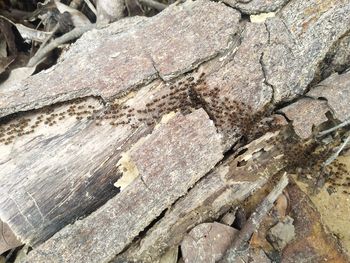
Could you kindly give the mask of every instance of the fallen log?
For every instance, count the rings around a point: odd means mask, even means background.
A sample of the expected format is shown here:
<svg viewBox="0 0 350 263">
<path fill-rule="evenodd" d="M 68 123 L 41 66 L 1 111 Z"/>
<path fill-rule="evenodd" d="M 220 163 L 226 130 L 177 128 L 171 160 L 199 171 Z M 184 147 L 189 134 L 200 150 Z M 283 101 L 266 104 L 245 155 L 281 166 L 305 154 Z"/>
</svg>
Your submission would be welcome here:
<svg viewBox="0 0 350 263">
<path fill-rule="evenodd" d="M 31 254 L 27 261 L 47 262 L 48 258 L 47 251 L 52 250 L 52 246 L 63 253 L 50 253 L 49 260 L 53 262 L 107 262 L 124 249 L 133 239 L 178 198 L 186 194 L 187 190 L 191 187 L 217 163 L 222 157 L 222 151 L 220 137 L 216 132 L 213 124 L 202 109 L 186 116 L 175 116 L 165 124 L 161 124 L 154 132 L 131 148 L 120 161 L 121 169 L 125 169 L 124 176 L 121 193 L 111 199 L 99 209 L 82 221 L 77 221 L 72 225 L 66 227 L 56 234 L 52 238 Z"/>
<path fill-rule="evenodd" d="M 37 248 L 29 254 L 28 261 L 47 262 L 49 256 L 55 256 L 57 261 L 70 259 L 79 262 L 98 259 L 103 263 L 113 258 L 146 261 L 156 260 L 171 244 L 178 244 L 186 231 L 203 220 L 216 218 L 233 205 L 243 200 L 286 165 L 273 154 L 266 149 L 266 153 L 257 149 L 246 159 L 235 156 L 235 150 L 269 131 L 279 129 L 277 116 L 271 117 L 276 107 L 303 94 L 318 73 L 320 64 L 336 42 L 349 30 L 350 4 L 339 1 L 324 5 L 315 1 L 305 2 L 294 0 L 283 7 L 283 1 L 270 9 L 280 9 L 273 18 L 258 24 L 244 20 L 239 12 L 225 5 L 204 0 L 171 6 L 156 17 L 121 20 L 104 29 L 87 32 L 69 50 L 55 67 L 32 76 L 13 86 L 1 88 L 0 113 L 2 117 L 0 145 L 0 178 L 3 183 L 0 187 L 0 217 L 12 230 L 18 239 Z M 324 114 L 337 108 L 329 98 L 329 104 L 319 100 L 321 96 L 315 87 L 308 96 L 279 111 L 292 120 L 298 135 L 306 139 L 312 135 L 312 126 L 328 120 Z M 154 153 L 153 159 L 143 155 L 144 165 L 136 164 L 138 159 L 129 155 L 139 144 Z M 295 117 L 300 105 L 317 110 L 311 115 Z M 251 176 L 269 162 L 272 166 L 268 170 L 268 176 Z M 160 142 L 155 135 L 164 132 L 171 123 L 168 136 L 174 139 L 166 144 L 166 135 Z M 142 242 L 126 247 L 148 227 L 149 231 Z M 167 166 L 168 172 L 150 176 L 150 171 L 156 171 L 163 165 Z M 110 229 L 115 229 L 109 241 L 98 239 Z M 317 10 L 315 18 L 302 14 L 305 9 Z M 181 211 L 199 211 L 197 215 L 181 217 Z M 161 124 L 162 117 L 175 115 L 174 120 Z M 133 217 L 132 210 L 136 200 L 141 200 L 137 204 L 137 216 Z M 160 238 L 159 233 L 172 233 L 174 238 Z M 53 255 L 48 252 L 54 245 L 60 252 Z M 304 116 L 314 119 L 303 127 Z M 342 83 L 347 81 L 347 73 L 339 76 Z M 199 136 L 187 137 L 186 130 Z M 254 164 L 245 166 L 250 157 Z M 220 164 L 225 151 L 228 157 Z M 152 220 L 158 220 L 159 224 L 152 226 Z M 216 168 L 201 180 L 212 167 Z M 172 184 L 159 183 L 170 179 Z M 158 183 L 163 186 L 154 193 Z M 181 175 L 170 174 L 173 169 Z M 173 205 L 165 215 L 160 214 Z M 132 159 L 133 166 L 127 161 L 127 157 Z M 343 107 L 340 117 L 345 119 Z M 123 170 L 123 165 L 130 164 Z"/>
<path fill-rule="evenodd" d="M 160 120 L 162 115 L 181 108 L 186 113 L 192 105 L 189 99 L 189 88 L 179 81 L 172 86 L 161 80 L 151 81 L 159 76 L 166 78 L 192 69 L 200 62 L 214 56 L 222 50 L 230 39 L 230 34 L 235 32 L 239 16 L 238 12 L 210 2 L 203 5 L 195 4 L 196 8 L 192 9 L 193 15 L 187 16 L 185 6 L 174 7 L 179 16 L 172 11 L 151 19 L 144 26 L 137 25 L 140 20 L 122 23 L 100 32 L 90 32 L 82 42 L 65 55 L 70 59 L 64 59 L 52 72 L 41 72 L 12 87 L 2 89 L 1 104 L 2 115 L 7 115 L 17 111 L 29 110 L 52 104 L 49 108 L 29 112 L 20 117 L 9 116 L 2 127 L 1 150 L 1 180 L 6 183 L 1 186 L 1 192 L 8 193 L 1 196 L 1 207 L 0 216 L 23 242 L 34 245 L 45 240 L 66 224 L 92 212 L 99 206 L 118 193 L 118 189 L 112 185 L 121 176 L 115 165 L 119 160 L 122 152 L 126 151 L 140 138 L 148 134 L 153 126 Z M 182 53 L 176 52 L 182 59 L 178 60 L 169 53 L 170 61 L 161 54 L 169 48 L 163 46 L 155 49 L 153 58 L 141 48 L 133 49 L 128 43 L 137 35 L 139 39 L 153 28 L 156 40 L 161 30 L 152 27 L 157 24 L 167 35 L 164 39 L 178 39 L 179 29 L 173 28 L 170 32 L 165 24 L 161 25 L 159 19 L 173 23 L 168 18 L 179 19 L 184 26 L 184 16 L 187 22 L 189 38 L 187 42 L 181 41 L 182 45 L 179 49 Z M 216 14 L 226 14 L 221 23 L 205 23 L 209 26 L 203 29 L 203 23 L 194 17 L 200 18 L 207 7 L 212 9 L 212 20 L 216 19 Z M 203 34 L 202 48 L 194 47 L 190 36 L 194 32 Z M 87 47 L 98 36 L 104 46 Z M 211 39 L 206 36 L 210 30 L 214 32 L 222 30 L 222 34 L 213 34 Z M 87 51 L 84 58 L 76 52 L 82 48 Z M 103 101 L 98 97 L 89 97 L 79 100 L 73 99 L 92 95 L 102 96 Z M 108 77 L 113 69 L 120 76 Z M 143 86 L 139 92 L 130 92 L 138 86 Z M 90 84 L 106 93 L 95 92 Z M 126 34 L 120 32 L 130 27 L 131 32 Z M 172 63 L 173 59 L 181 61 L 181 65 Z M 132 25 L 139 28 L 135 34 Z M 86 63 L 93 56 L 95 60 Z M 67 99 L 71 101 L 56 104 Z M 108 45 L 116 49 L 115 53 Z M 182 76 L 184 82 L 188 76 Z M 44 78 L 46 82 L 39 84 Z M 131 64 L 125 64 L 126 59 Z M 126 47 L 134 51 L 129 52 Z M 106 63 L 109 59 L 113 63 Z M 118 38 L 119 43 L 113 38 Z"/>
</svg>

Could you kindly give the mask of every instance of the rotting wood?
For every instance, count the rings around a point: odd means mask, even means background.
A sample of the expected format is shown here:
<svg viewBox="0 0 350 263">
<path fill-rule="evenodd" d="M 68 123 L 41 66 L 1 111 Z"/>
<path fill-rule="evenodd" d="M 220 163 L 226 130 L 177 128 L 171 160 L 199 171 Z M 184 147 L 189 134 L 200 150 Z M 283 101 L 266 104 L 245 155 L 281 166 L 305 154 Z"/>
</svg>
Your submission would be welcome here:
<svg viewBox="0 0 350 263">
<path fill-rule="evenodd" d="M 183 237 L 189 229 L 200 223 L 216 219 L 223 214 L 233 206 L 238 204 L 266 183 L 275 174 L 285 167 L 286 164 L 281 156 L 281 152 L 268 142 L 270 140 L 274 141 L 279 132 L 267 134 L 247 145 L 239 151 L 244 153 L 236 157 L 232 155 L 198 183 L 182 199 L 178 200 L 156 224 L 146 232 L 144 236 L 127 250 L 116 258 L 115 262 L 135 261 L 140 262 L 157 262 L 158 258 L 165 252 L 168 247 L 179 245 Z"/>
<path fill-rule="evenodd" d="M 114 26 L 99 30 L 92 30 L 82 36 L 77 42 L 62 58 L 62 62 L 58 64 L 50 70 L 41 72 L 5 90 L 1 90 L 0 103 L 0 117 L 20 111 L 29 110 L 68 100 L 88 96 L 99 96 L 108 101 L 124 93 L 160 77 L 164 79 L 170 79 L 195 68 L 202 62 L 207 60 L 226 50 L 231 39 L 231 35 L 236 33 L 240 16 L 239 12 L 214 2 L 201 0 L 180 5 L 173 5 L 157 16 L 147 19 L 127 19 L 117 24 L 122 26 Z M 192 41 L 195 34 L 196 41 Z M 219 16 L 226 19 L 217 19 Z M 207 10 L 212 10 L 208 14 Z"/>
<path fill-rule="evenodd" d="M 166 83 L 156 80 L 147 86 L 143 85 L 155 78 L 169 79 L 179 77 L 176 81 L 180 82 L 191 76 L 185 76 L 181 73 L 189 72 L 198 77 L 192 70 L 201 64 L 200 71 L 207 72 L 205 87 L 195 86 L 187 89 L 181 100 L 176 93 L 177 108 L 182 108 L 187 113 L 197 107 L 203 107 L 214 121 L 220 132 L 226 139 L 225 149 L 229 149 L 247 130 L 261 131 L 253 126 L 265 116 L 261 109 L 272 102 L 290 99 L 303 92 L 311 80 L 319 62 L 323 59 L 328 49 L 349 27 L 349 4 L 340 5 L 338 1 L 329 1 L 335 3 L 335 7 L 328 5 L 322 6 L 314 1 L 307 2 L 293 1 L 272 19 L 261 25 L 245 22 L 238 23 L 239 14 L 225 6 L 205 1 L 184 4 L 177 8 L 179 17 L 168 11 L 151 20 L 142 20 L 146 26 L 142 26 L 139 19 L 125 24 L 115 31 L 116 38 L 127 38 L 129 34 L 140 38 L 154 23 L 162 25 L 162 21 L 172 16 L 182 22 L 190 8 L 193 21 L 196 16 L 204 17 L 213 26 L 212 30 L 218 30 L 217 24 L 224 33 L 213 35 L 200 22 L 194 24 L 190 35 L 199 28 L 204 28 L 200 39 L 208 40 L 207 32 L 212 37 L 200 54 L 193 52 L 187 53 L 187 46 L 177 45 L 183 53 L 165 46 L 154 60 L 147 58 L 147 65 L 140 65 L 150 70 L 137 76 L 127 71 L 122 81 L 113 75 L 115 64 L 102 62 L 112 67 L 102 70 L 109 78 L 94 84 L 102 89 L 109 88 L 104 95 L 110 98 L 123 94 L 123 101 L 117 102 L 134 108 L 131 120 L 127 119 L 117 120 L 119 126 L 99 129 L 92 125 L 101 123 L 97 120 L 71 122 L 67 129 L 46 137 L 42 135 L 43 129 L 31 137 L 21 137 L 14 145 L 12 138 L 1 145 L 1 179 L 6 181 L 1 191 L 14 190 L 1 200 L 1 204 L 5 204 L 0 212 L 0 217 L 9 222 L 17 235 L 24 241 L 31 243 L 44 240 L 66 224 L 73 221 L 76 216 L 84 216 L 93 211 L 118 192 L 112 185 L 120 176 L 115 167 L 120 158 L 120 153 L 128 148 L 141 137 L 149 133 L 162 115 L 170 111 L 164 107 L 171 99 L 161 97 L 170 94 L 171 82 Z M 88 52 L 94 53 L 88 46 L 96 36 L 102 36 L 101 31 L 95 31 L 79 40 L 63 58 L 63 62 L 49 71 L 40 73 L 23 82 L 24 90 L 2 90 L 5 106 L 1 116 L 20 110 L 27 110 L 82 96 L 102 94 L 85 86 L 91 84 L 86 77 L 95 74 L 95 67 L 83 73 L 80 68 L 72 71 L 79 79 L 70 77 L 68 81 L 60 79 L 71 75 L 62 74 L 61 67 L 74 64 L 79 60 L 72 55 L 85 46 Z M 311 5 L 311 10 L 321 8 L 326 15 L 318 16 L 305 26 L 310 16 L 288 16 L 294 6 L 299 4 L 303 7 L 296 10 L 300 13 L 305 5 Z M 168 55 L 175 59 L 177 55 L 188 58 L 184 64 L 173 65 L 172 61 L 162 60 L 162 55 L 169 49 L 174 52 Z M 221 99 L 226 97 L 228 101 L 227 105 L 241 110 L 242 120 L 236 121 L 237 114 L 225 117 L 231 110 L 220 111 L 225 105 Z M 78 87 L 79 91 L 63 93 L 59 96 L 51 93 L 58 86 L 65 85 L 67 89 Z M 108 61 L 118 58 L 119 53 L 107 54 L 98 49 Z M 138 61 L 133 61 L 128 67 L 139 74 Z M 10 106 L 6 104 L 14 94 L 21 95 Z M 166 37 L 179 36 L 180 25 Z M 55 80 L 50 87 L 43 85 L 43 81 L 51 78 Z M 134 92 L 126 93 L 120 92 L 121 85 L 123 90 L 138 87 Z M 142 50 L 137 49 L 132 51 L 132 55 L 143 55 Z M 223 16 L 226 22 L 220 25 L 216 19 Z M 203 12 L 207 15 L 209 5 L 212 17 L 203 16 Z M 24 100 L 28 99 L 28 92 L 34 94 L 29 102 Z M 149 112 L 148 103 L 153 103 L 153 111 Z M 109 110 L 109 106 L 100 106 L 102 111 Z M 283 74 L 274 74 L 282 69 L 287 69 Z M 251 109 L 259 115 L 247 114 Z M 152 37 L 162 44 L 155 33 Z M 301 64 L 307 69 L 300 73 Z M 166 25 L 157 31 L 167 30 Z M 125 108 L 125 116 L 131 113 Z M 217 99 L 210 100 L 213 93 Z M 137 112 L 146 110 L 145 114 Z M 204 64 L 202 60 L 210 60 Z M 317 51 L 317 57 L 312 53 Z M 192 39 L 186 44 L 193 43 Z M 198 99 L 199 103 L 192 103 Z"/>
<path fill-rule="evenodd" d="M 141 174 L 115 197 L 110 199 L 107 203 L 85 219 L 67 226 L 57 233 L 46 242 L 31 252 L 25 262 L 107 262 L 120 252 L 149 224 L 177 199 L 186 194 L 188 189 L 194 185 L 196 181 L 209 172 L 222 157 L 222 149 L 220 136 L 216 131 L 215 127 L 204 111 L 200 109 L 186 116 L 177 115 L 154 130 L 154 132 L 132 148 L 129 152 L 132 161 Z"/>
<path fill-rule="evenodd" d="M 158 81 L 127 97 L 127 101 L 119 100 L 112 105 L 104 107 L 93 99 L 65 104 L 52 109 L 30 113 L 17 120 L 11 121 L 2 127 L 8 134 L 2 136 L 0 142 L 3 149 L 0 153 L 0 159 L 2 163 L 2 180 L 7 183 L 0 186 L 1 191 L 11 188 L 16 194 L 9 193 L 0 197 L 3 210 L 0 211 L 0 215 L 23 242 L 34 244 L 46 239 L 59 229 L 76 218 L 90 213 L 119 191 L 112 184 L 119 179 L 120 175 L 116 168 L 121 153 L 125 151 L 141 137 L 149 133 L 160 119 L 162 115 L 179 109 L 189 114 L 192 102 L 188 98 L 188 92 L 184 85 L 175 84 L 170 87 Z M 22 131 L 18 135 L 17 126 L 25 126 Z M 15 165 L 20 159 L 24 167 Z M 12 137 L 17 134 L 20 138 L 13 141 Z M 61 128 L 58 135 L 56 127 Z M 42 191 L 33 190 L 42 187 Z M 13 174 L 19 174 L 14 179 Z"/>
</svg>

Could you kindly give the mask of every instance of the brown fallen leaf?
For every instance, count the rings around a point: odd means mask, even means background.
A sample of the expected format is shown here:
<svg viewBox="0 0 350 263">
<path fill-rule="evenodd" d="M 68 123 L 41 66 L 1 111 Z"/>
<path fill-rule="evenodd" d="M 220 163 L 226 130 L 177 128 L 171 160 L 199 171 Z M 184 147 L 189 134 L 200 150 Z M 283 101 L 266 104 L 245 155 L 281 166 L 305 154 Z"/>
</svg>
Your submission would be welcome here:
<svg viewBox="0 0 350 263">
<path fill-rule="evenodd" d="M 273 209 L 277 216 L 281 218 L 284 218 L 287 214 L 289 206 L 289 199 L 288 194 L 285 190 L 277 199 L 275 203 L 275 205 Z"/>
</svg>

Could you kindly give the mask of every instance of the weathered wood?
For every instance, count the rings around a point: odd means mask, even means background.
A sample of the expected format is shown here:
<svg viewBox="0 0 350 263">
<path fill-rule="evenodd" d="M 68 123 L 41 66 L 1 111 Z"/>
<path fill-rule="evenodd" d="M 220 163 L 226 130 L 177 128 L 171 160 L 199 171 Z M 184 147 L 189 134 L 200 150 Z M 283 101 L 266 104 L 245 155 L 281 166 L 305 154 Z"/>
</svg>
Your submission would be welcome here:
<svg viewBox="0 0 350 263">
<path fill-rule="evenodd" d="M 5 134 L 0 145 L 0 178 L 3 183 L 0 187 L 0 216 L 23 242 L 34 244 L 45 240 L 61 228 L 78 217 L 86 216 L 119 192 L 113 185 L 122 175 L 116 166 L 121 157 L 121 153 L 126 151 L 143 136 L 149 134 L 162 115 L 179 110 L 187 114 L 195 109 L 204 108 L 224 139 L 225 151 L 235 144 L 242 136 L 263 130 L 255 125 L 270 114 L 266 107 L 274 107 L 275 103 L 292 99 L 305 91 L 329 49 L 350 27 L 350 2 L 335 0 L 325 2 L 292 0 L 277 13 L 275 17 L 260 25 L 240 20 L 240 13 L 224 5 L 203 0 L 172 6 L 154 18 L 123 20 L 105 29 L 91 31 L 78 40 L 55 67 L 28 78 L 15 86 L 2 89 L 0 99 L 1 117 L 19 111 L 31 110 L 58 102 L 93 95 L 103 98 L 102 103 L 96 98 L 90 98 L 98 111 L 91 115 L 95 119 L 78 121 L 73 118 L 49 127 L 39 123 L 38 130 L 26 130 L 30 134 L 13 139 L 11 134 Z M 35 126 L 35 119 L 42 114 L 41 110 L 23 114 L 30 118 L 29 126 Z M 122 117 L 111 117 L 103 112 L 116 105 Z M 67 102 L 67 105 L 53 105 L 54 112 L 58 114 L 60 107 L 66 112 L 76 102 Z M 10 116 L 14 119 L 0 127 L 8 128 L 11 124 L 18 125 L 19 116 Z M 186 81 L 194 76 L 195 81 Z M 198 77 L 204 71 L 205 77 Z M 306 8 L 309 12 L 304 14 Z"/>
<path fill-rule="evenodd" d="M 276 11 L 285 5 L 288 1 L 289 0 L 277 0 L 273 1 L 265 0 L 224 0 L 224 2 L 233 7 L 236 8 L 242 12 L 248 14 L 257 14 Z"/>
<path fill-rule="evenodd" d="M 146 234 L 144 238 L 137 242 L 117 258 L 116 262 L 132 261 L 145 262 L 157 262 L 158 258 L 165 252 L 168 247 L 179 245 L 183 237 L 189 229 L 200 223 L 214 220 L 234 206 L 238 204 L 262 186 L 276 173 L 285 167 L 285 163 L 281 157 L 281 152 L 271 145 L 268 141 L 274 139 L 278 132 L 274 134 L 267 134 L 239 150 L 244 153 L 238 157 L 230 156 L 226 161 L 216 168 L 208 175 L 199 182 L 189 191 L 187 195 L 178 201 Z"/>
<path fill-rule="evenodd" d="M 1 207 L 0 216 L 23 242 L 34 244 L 39 241 L 46 239 L 59 229 L 76 218 L 93 211 L 111 197 L 118 193 L 118 189 L 112 185 L 120 176 L 116 166 L 124 147 L 129 147 L 145 134 L 150 128 L 146 125 L 134 130 L 124 126 L 117 129 L 110 125 L 96 126 L 96 121 L 77 122 L 67 117 L 64 123 L 60 122 L 61 134 L 57 132 L 57 126 L 41 127 L 34 133 L 23 137 L 12 145 L 1 145 L 1 179 L 3 183 L 0 187 L 0 191 L 5 194 L 1 195 Z M 41 113 L 34 115 L 33 123 Z"/>
<path fill-rule="evenodd" d="M 290 1 L 277 13 L 275 18 L 269 19 L 265 23 L 269 32 L 269 45 L 264 51 L 262 59 L 266 75 L 266 80 L 274 89 L 274 101 L 278 102 L 292 99 L 305 92 L 306 88 L 313 79 L 319 67 L 320 62 L 322 61 L 335 42 L 334 40 L 342 37 L 349 29 L 350 20 L 350 2 L 342 0 L 329 0 L 320 2 L 316 0 L 306 1 Z"/>
<path fill-rule="evenodd" d="M 257 24 L 247 23 L 241 36 L 241 43 L 236 48 L 232 46 L 234 55 L 229 53 L 220 60 L 218 64 L 214 61 L 203 65 L 203 70 L 206 74 L 205 80 L 206 88 L 202 90 L 195 88 L 202 99 L 203 106 L 213 119 L 220 131 L 224 134 L 225 144 L 228 149 L 244 134 L 254 133 L 254 127 L 259 120 L 265 116 L 261 115 L 255 119 L 254 114 L 258 114 L 266 105 L 270 105 L 273 95 L 273 90 L 269 85 L 264 82 L 265 76 L 260 61 L 263 49 L 268 42 L 268 33 L 264 24 Z"/>
<path fill-rule="evenodd" d="M 275 14 L 275 17 L 268 19 L 263 23 L 246 23 L 240 27 L 241 34 L 237 44 L 232 46 L 232 50 L 224 54 L 220 57 L 202 65 L 202 67 L 206 73 L 206 81 L 209 92 L 218 87 L 218 91 L 203 100 L 206 109 L 227 138 L 227 149 L 240 137 L 248 132 L 256 132 L 252 128 L 258 121 L 266 108 L 273 107 L 277 103 L 290 100 L 304 93 L 319 69 L 319 65 L 333 45 L 349 28 L 350 14 L 349 16 L 350 5 L 349 1 L 329 1 L 325 4 L 317 1 L 296 1 L 291 1 Z M 245 115 L 236 105 L 229 104 L 233 101 L 238 102 L 239 106 L 244 102 L 246 111 L 248 106 L 252 118 L 241 120 L 234 114 Z M 226 96 L 230 100 L 227 106 L 224 100 Z M 226 115 L 227 107 L 232 107 Z M 223 109 L 218 108 L 215 103 L 223 107 Z M 348 21 L 346 26 L 342 21 Z M 310 10 L 305 14 L 305 9 Z M 315 17 L 312 13 L 318 13 Z"/>
<path fill-rule="evenodd" d="M 199 64 L 227 49 L 232 34 L 236 34 L 240 13 L 223 5 L 208 1 L 197 1 L 178 5 L 173 5 L 157 16 L 147 19 L 137 19 L 121 21 L 121 25 L 99 31 L 94 30 L 85 34 L 62 58 L 62 62 L 50 70 L 41 72 L 12 87 L 1 91 L 0 102 L 0 117 L 19 111 L 28 110 L 76 98 L 88 96 L 99 96 L 106 100 L 110 100 L 118 95 L 158 78 L 168 79 L 193 69 Z"/>
<path fill-rule="evenodd" d="M 25 261 L 30 262 L 107 262 L 124 249 L 137 235 L 178 198 L 186 194 L 188 189 L 194 185 L 196 181 L 209 172 L 222 157 L 221 139 L 212 122 L 204 111 L 200 109 L 186 116 L 177 115 L 164 124 L 155 129 L 153 133 L 130 149 L 128 154 L 130 158 L 126 167 L 134 166 L 140 175 L 118 195 L 111 199 L 107 203 L 85 219 L 81 221 L 77 221 L 72 225 L 68 225 L 43 244 L 35 249 Z"/>
<path fill-rule="evenodd" d="M 328 107 L 326 102 L 316 99 L 306 98 L 302 98 L 294 103 L 287 106 L 280 110 L 293 124 L 293 127 L 296 133 L 300 138 L 305 139 L 309 138 L 312 134 L 312 129 L 327 121 L 326 113 L 332 110 Z"/>
<path fill-rule="evenodd" d="M 6 194 L 0 197 L 1 209 L 0 216 L 23 242 L 33 244 L 45 240 L 59 229 L 76 218 L 90 213 L 119 191 L 112 185 L 120 176 L 115 167 L 120 158 L 120 153 L 126 150 L 141 137 L 149 132 L 162 115 L 177 109 L 188 110 L 188 86 L 183 90 L 171 90 L 169 84 L 154 80 L 148 87 L 144 86 L 139 92 L 130 94 L 112 103 L 120 104 L 119 108 L 126 107 L 134 108 L 132 113 L 127 109 L 120 109 L 119 113 L 125 116 L 111 119 L 76 121 L 74 116 L 67 116 L 68 109 L 76 102 L 70 102 L 65 106 L 53 105 L 54 114 L 66 113 L 66 119 L 58 122 L 58 116 L 53 120 L 59 123 L 50 127 L 42 122 L 32 131 L 30 127 L 35 125 L 36 120 L 43 112 L 39 111 L 25 114 L 24 117 L 30 119 L 25 130 L 29 134 L 6 141 L 19 133 L 11 131 L 11 135 L 6 134 L 1 138 L 0 151 L 1 169 L 0 176 L 3 183 L 0 190 Z M 2 90 L 1 103 L 6 115 L 17 110 L 31 109 L 59 101 L 96 93 L 85 84 L 99 82 L 96 87 L 107 92 L 113 97 L 126 87 L 110 70 L 121 75 L 126 82 L 140 79 L 140 83 L 148 82 L 160 75 L 164 77 L 191 69 L 203 60 L 208 59 L 227 47 L 231 33 L 235 32 L 239 17 L 236 11 L 228 9 L 223 5 L 210 2 L 196 2 L 189 5 L 173 6 L 175 10 L 150 19 L 147 23 L 139 24 L 144 19 L 134 20 L 100 31 L 92 31 L 82 37 L 65 55 L 62 62 L 48 72 L 42 72 L 25 80 L 9 90 Z M 154 50 L 153 62 L 148 54 L 147 61 L 151 64 L 152 78 L 143 73 L 148 67 L 133 60 L 142 58 L 139 48 L 129 52 L 130 41 L 139 47 L 141 40 Z M 164 55 L 168 46 L 159 43 L 158 34 L 166 41 L 176 39 L 182 44 L 176 46 L 176 56 L 168 59 Z M 97 101 L 83 103 L 87 109 L 87 104 L 94 105 L 97 113 L 92 114 L 94 118 L 103 115 L 103 111 L 109 109 L 108 105 L 104 107 Z M 182 30 L 172 24 L 187 25 L 186 33 L 181 35 L 184 39 L 175 36 Z M 19 125 L 20 117 L 1 127 L 8 129 L 10 125 Z M 203 39 L 200 44 L 193 44 L 192 35 Z M 150 34 L 151 27 L 154 33 L 153 39 L 143 39 L 144 35 Z M 108 122 L 125 122 L 117 127 L 108 124 Z M 210 16 L 202 16 L 208 7 L 211 11 Z M 218 17 L 222 15 L 226 18 L 219 23 Z M 168 47 L 171 51 L 174 45 L 170 42 Z M 163 21 L 172 25 L 172 31 Z M 132 64 L 125 64 L 125 59 L 130 60 Z M 127 90 L 135 84 L 127 84 Z M 87 52 L 82 57 L 81 49 Z M 44 119 L 51 115 L 44 115 Z M 154 65 L 160 69 L 155 70 Z M 117 52 L 122 52 L 120 57 Z"/>
<path fill-rule="evenodd" d="M 330 77 L 321 82 L 316 86 L 311 89 L 307 94 L 309 96 L 315 98 L 326 99 L 329 106 L 333 113 L 334 117 L 340 121 L 344 121 L 350 119 L 350 107 L 347 105 L 350 105 L 350 71 L 340 75 L 336 74 L 331 75 Z"/>
<path fill-rule="evenodd" d="M 274 147 L 270 148 L 269 144 L 263 137 L 240 150 L 245 153 L 237 157 L 232 156 L 219 166 L 210 174 L 204 178 L 182 199 L 177 202 L 159 221 L 156 225 L 151 228 L 141 240 L 137 242 L 121 255 L 117 258 L 116 262 L 122 262 L 126 260 L 144 262 L 156 262 L 158 257 L 169 247 L 178 245 L 187 231 L 198 224 L 216 219 L 229 208 L 240 202 L 267 181 L 265 177 L 257 178 L 253 177 L 251 182 L 246 181 L 253 175 L 258 175 L 264 171 L 270 171 L 271 175 L 285 167 L 284 159 L 281 154 L 275 147 L 283 150 L 284 145 L 278 145 L 277 141 L 273 141 Z M 325 117 L 325 113 L 331 110 L 327 105 L 325 101 L 307 98 L 303 98 L 280 110 L 291 118 L 293 126 L 297 134 L 304 139 L 310 138 L 313 126 L 316 127 L 328 120 Z M 327 88 L 325 86 L 319 91 L 325 94 L 334 94 L 334 88 L 341 96 L 347 89 L 347 78 L 341 75 L 336 78 L 331 78 L 332 82 L 339 84 L 336 89 L 333 85 Z M 338 101 L 340 107 L 346 105 L 347 97 Z M 286 152 L 287 158 L 291 158 L 290 153 Z M 260 156 L 259 152 L 266 152 Z M 244 152 L 245 148 L 249 150 Z"/>
<path fill-rule="evenodd" d="M 346 71 L 350 66 L 350 32 L 349 32 L 343 36 L 336 42 L 328 53 L 325 59 L 322 64 L 319 73 L 319 78 L 316 78 L 316 83 L 328 77 L 332 74 Z"/>
</svg>

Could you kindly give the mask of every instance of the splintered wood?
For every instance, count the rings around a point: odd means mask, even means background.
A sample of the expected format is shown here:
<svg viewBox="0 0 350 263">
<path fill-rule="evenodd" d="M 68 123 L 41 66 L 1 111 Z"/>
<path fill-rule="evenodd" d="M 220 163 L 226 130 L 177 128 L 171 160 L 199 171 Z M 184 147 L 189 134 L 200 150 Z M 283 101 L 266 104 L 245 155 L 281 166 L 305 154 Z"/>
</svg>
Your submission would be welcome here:
<svg viewBox="0 0 350 263">
<path fill-rule="evenodd" d="M 284 170 L 298 172 L 301 176 L 312 169 L 317 172 L 333 148 L 338 146 L 345 132 L 341 128 L 324 146 L 324 141 L 315 135 L 320 129 L 349 120 L 349 72 L 333 75 L 316 86 L 311 85 L 323 73 L 321 65 L 327 62 L 328 55 L 350 29 L 350 2 L 341 0 L 317 1 L 292 0 L 286 1 L 253 0 L 249 1 L 226 0 L 227 5 L 206 0 L 172 4 L 155 17 L 123 19 L 104 28 L 87 32 L 62 55 L 55 66 L 0 89 L 0 218 L 21 242 L 33 246 L 33 250 L 21 262 L 92 262 L 129 261 L 156 262 L 169 248 L 178 246 L 186 232 L 198 224 L 214 220 L 244 200 L 272 177 Z M 328 180 L 335 187 L 340 185 L 336 180 L 346 168 L 336 162 L 324 171 L 337 177 Z M 274 11 L 268 19 L 255 23 L 247 20 L 245 15 Z"/>
<path fill-rule="evenodd" d="M 177 199 L 186 194 L 188 189 L 194 185 L 200 178 L 210 171 L 223 156 L 220 136 L 216 131 L 214 124 L 203 110 L 198 110 L 186 116 L 177 115 L 155 129 L 153 133 L 136 144 L 129 152 L 130 158 L 129 162 L 133 162 L 140 174 L 119 194 L 110 200 L 87 218 L 72 225 L 67 226 L 42 245 L 36 248 L 24 262 L 45 262 L 49 261 L 54 262 L 107 262 L 120 252 L 146 227 Z M 51 249 L 55 247 L 56 253 Z"/>
<path fill-rule="evenodd" d="M 238 156 L 231 155 L 229 158 L 219 165 L 204 178 L 200 181 L 181 199 L 176 202 L 159 221 L 157 224 L 152 227 L 142 239 L 135 243 L 127 250 L 117 257 L 118 262 L 134 261 L 147 262 L 157 262 L 158 258 L 165 252 L 168 247 L 180 244 L 183 237 L 190 229 L 198 224 L 214 220 L 234 206 L 238 204 L 262 186 L 274 175 L 284 168 L 286 164 L 281 156 L 281 152 L 277 148 L 272 146 L 268 141 L 273 140 L 278 136 L 279 132 L 265 134 L 265 135 L 240 149 L 241 154 Z"/>
</svg>

